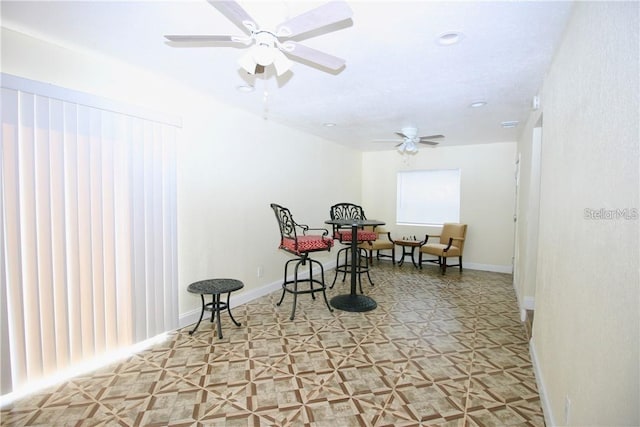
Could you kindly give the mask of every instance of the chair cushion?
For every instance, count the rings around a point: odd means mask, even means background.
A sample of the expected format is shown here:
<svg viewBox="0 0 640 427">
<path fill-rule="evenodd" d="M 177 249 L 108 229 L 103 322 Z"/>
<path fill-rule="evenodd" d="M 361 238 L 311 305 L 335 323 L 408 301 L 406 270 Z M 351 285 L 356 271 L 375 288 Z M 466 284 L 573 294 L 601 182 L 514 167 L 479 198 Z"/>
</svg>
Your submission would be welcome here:
<svg viewBox="0 0 640 427">
<path fill-rule="evenodd" d="M 377 239 L 377 233 L 375 232 L 363 230 L 357 230 L 357 241 L 361 242 L 366 241 L 373 241 Z M 338 231 L 334 237 L 342 242 L 351 242 L 352 236 L 352 231 Z"/>
<path fill-rule="evenodd" d="M 297 236 L 297 251 L 296 248 L 296 240 L 289 238 L 284 238 L 280 247 L 294 253 L 300 253 L 324 250 L 327 250 L 333 246 L 333 240 L 322 236 L 313 235 Z"/>
<path fill-rule="evenodd" d="M 393 249 L 394 247 L 394 243 L 389 241 L 386 239 L 382 240 L 378 239 L 378 240 L 361 243 L 360 242 L 359 247 L 368 250 L 376 250 Z"/>
<path fill-rule="evenodd" d="M 432 255 L 439 256 L 460 256 L 461 252 L 459 247 L 452 245 L 446 253 L 444 251 L 448 245 L 437 243 L 439 244 L 433 243 L 431 244 L 425 244 L 420 248 L 420 252 Z"/>
</svg>

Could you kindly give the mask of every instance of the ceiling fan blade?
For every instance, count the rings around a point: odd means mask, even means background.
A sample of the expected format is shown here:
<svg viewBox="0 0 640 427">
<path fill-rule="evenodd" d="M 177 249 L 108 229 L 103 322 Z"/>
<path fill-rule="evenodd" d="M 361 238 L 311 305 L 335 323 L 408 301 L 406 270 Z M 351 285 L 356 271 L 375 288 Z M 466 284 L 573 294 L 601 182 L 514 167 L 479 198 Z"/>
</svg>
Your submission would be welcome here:
<svg viewBox="0 0 640 427">
<path fill-rule="evenodd" d="M 397 139 L 377 139 L 372 141 L 372 142 L 377 143 L 402 143 L 405 141 L 400 141 Z"/>
<path fill-rule="evenodd" d="M 404 134 L 405 133 L 399 132 L 395 132 L 395 134 L 403 138 L 410 138 Z"/>
<path fill-rule="evenodd" d="M 438 142 L 432 141 L 420 140 L 419 143 L 429 145 L 437 145 L 440 143 Z"/>
<path fill-rule="evenodd" d="M 444 135 L 429 135 L 431 136 L 426 136 L 420 137 L 420 141 L 425 140 L 435 139 L 444 138 Z"/>
<path fill-rule="evenodd" d="M 172 42 L 233 42 L 237 41 L 237 37 L 228 35 L 164 35 L 165 38 Z"/>
<path fill-rule="evenodd" d="M 328 3 L 292 18 L 284 22 L 278 26 L 277 31 L 278 35 L 282 37 L 292 37 L 335 23 L 351 18 L 353 13 L 351 9 L 345 1 L 332 1 Z"/>
<path fill-rule="evenodd" d="M 253 29 L 257 29 L 257 24 L 251 17 L 236 1 L 228 0 L 208 0 L 209 3 L 224 15 L 237 26 L 245 32 L 249 34 L 252 28 L 250 27 L 252 24 Z M 250 26 L 245 25 L 250 22 Z"/>
<path fill-rule="evenodd" d="M 286 44 L 291 49 L 286 49 L 285 53 L 291 56 L 299 58 L 322 66 L 332 70 L 337 70 L 343 67 L 345 63 L 344 59 L 330 55 L 320 51 L 289 40 Z"/>
</svg>

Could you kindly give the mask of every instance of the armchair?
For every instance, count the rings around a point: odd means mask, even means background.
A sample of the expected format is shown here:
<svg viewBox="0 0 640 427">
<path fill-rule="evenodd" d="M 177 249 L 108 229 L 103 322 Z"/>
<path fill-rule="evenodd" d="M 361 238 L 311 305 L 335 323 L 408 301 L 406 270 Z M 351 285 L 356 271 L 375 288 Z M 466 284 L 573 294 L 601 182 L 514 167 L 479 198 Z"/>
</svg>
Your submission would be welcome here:
<svg viewBox="0 0 640 427">
<path fill-rule="evenodd" d="M 459 266 L 460 272 L 462 272 L 462 258 L 467 227 L 467 224 L 451 223 L 445 223 L 440 234 L 435 236 L 426 235 L 424 244 L 420 247 L 419 260 L 420 269 L 424 261 L 438 264 L 442 274 L 445 274 L 447 266 Z M 447 264 L 447 257 L 458 257 L 458 264 Z M 423 260 L 423 253 L 437 257 L 437 259 Z M 429 241 L 430 237 L 439 238 L 439 241 L 430 243 Z"/>
<path fill-rule="evenodd" d="M 376 251 L 376 259 L 379 261 L 381 257 L 391 258 L 393 264 L 395 265 L 395 245 L 391 236 L 391 233 L 387 231 L 382 227 L 376 227 L 374 230 L 373 227 L 365 227 L 367 230 L 375 232 L 377 237 L 376 240 L 363 242 L 359 244 L 359 248 L 363 249 L 368 252 L 369 260 L 370 264 L 373 260 L 373 252 Z M 390 250 L 392 255 L 379 253 L 384 250 Z"/>
</svg>

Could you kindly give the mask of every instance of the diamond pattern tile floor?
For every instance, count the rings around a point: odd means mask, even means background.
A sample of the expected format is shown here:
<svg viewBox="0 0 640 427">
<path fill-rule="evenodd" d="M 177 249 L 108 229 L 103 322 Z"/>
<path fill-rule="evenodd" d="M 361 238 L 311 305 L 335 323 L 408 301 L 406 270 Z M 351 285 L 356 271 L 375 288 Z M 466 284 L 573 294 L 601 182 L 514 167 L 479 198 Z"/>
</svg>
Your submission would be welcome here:
<svg viewBox="0 0 640 427">
<path fill-rule="evenodd" d="M 223 314 L 223 339 L 218 340 L 212 323 L 204 321 L 193 336 L 188 335 L 189 327 L 173 332 L 167 341 L 121 362 L 2 407 L 0 423 L 4 426 L 112 425 L 129 426 L 333 426 L 544 426 L 544 421 L 529 353 L 526 327 L 520 322 L 510 275 L 480 271 L 451 269 L 442 277 L 434 266 L 419 270 L 407 263 L 401 268 L 385 262 L 373 266 L 374 287 L 364 280 L 364 292 L 376 300 L 379 307 L 367 313 L 329 312 L 321 297 L 313 300 L 307 294 L 299 298 L 295 321 L 289 320 L 292 298 L 289 294 L 278 308 L 279 291 L 233 309 L 233 315 L 243 326 L 237 327 Z M 328 290 L 328 297 L 348 292 L 348 284 L 338 281 L 334 289 Z M 331 270 L 326 279 L 334 279 Z"/>
</svg>

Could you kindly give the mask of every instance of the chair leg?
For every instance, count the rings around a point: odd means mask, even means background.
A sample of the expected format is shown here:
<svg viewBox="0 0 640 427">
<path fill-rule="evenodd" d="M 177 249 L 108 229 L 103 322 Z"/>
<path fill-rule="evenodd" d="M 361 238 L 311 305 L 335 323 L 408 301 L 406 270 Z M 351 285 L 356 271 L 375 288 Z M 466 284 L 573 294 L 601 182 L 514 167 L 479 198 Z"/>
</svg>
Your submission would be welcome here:
<svg viewBox="0 0 640 427">
<path fill-rule="evenodd" d="M 350 253 L 350 247 L 343 249 L 344 253 L 344 258 L 345 258 L 343 270 L 343 276 L 342 280 L 343 282 L 346 280 L 347 272 L 348 269 L 347 266 L 349 262 L 350 258 L 349 251 Z"/>
<path fill-rule="evenodd" d="M 371 266 L 367 257 L 366 256 L 366 250 L 365 253 L 365 262 L 366 260 L 365 270 L 367 277 L 372 287 L 374 284 L 370 276 L 369 270 Z M 362 291 L 361 292 L 362 294 Z"/>
<path fill-rule="evenodd" d="M 459 259 L 459 271 L 462 272 L 462 256 L 460 256 Z"/>
<path fill-rule="evenodd" d="M 340 268 L 340 255 L 341 251 L 338 251 L 338 253 L 336 257 L 336 265 L 334 278 L 330 287 L 330 289 L 333 289 L 334 285 L 335 285 Z"/>
<path fill-rule="evenodd" d="M 294 271 L 294 288 L 292 294 L 293 292 L 293 305 L 290 320 L 294 320 L 297 302 L 298 287 L 298 269 L 301 263 L 302 262 L 297 262 Z"/>
<path fill-rule="evenodd" d="M 276 305 L 279 306 L 281 305 L 284 299 L 286 293 L 287 277 L 289 263 L 293 261 L 298 261 L 295 259 L 291 259 L 293 260 L 289 260 L 285 263 L 284 272 L 284 279 L 282 287 L 283 289 L 282 295 L 279 301 Z"/>
<path fill-rule="evenodd" d="M 320 274 L 321 280 L 321 286 L 322 292 L 326 306 L 327 306 L 330 312 L 333 312 L 333 308 L 331 307 L 327 297 L 326 294 L 326 287 L 324 277 L 324 269 L 321 263 L 317 261 L 313 260 L 310 260 L 312 263 L 315 262 L 319 264 L 321 275 Z"/>
<path fill-rule="evenodd" d="M 309 280 L 310 292 L 313 300 L 314 299 L 315 301 L 315 296 L 313 290 L 313 283 L 314 283 L 312 279 L 313 275 L 313 260 L 309 260 Z M 303 266 L 305 263 L 306 262 L 303 262 Z"/>
<path fill-rule="evenodd" d="M 363 294 L 362 282 L 361 277 L 362 275 L 360 271 L 361 270 L 361 266 L 360 264 L 361 262 L 359 258 L 358 263 L 358 268 L 357 266 L 358 272 L 358 283 L 361 295 L 362 294 Z"/>
<path fill-rule="evenodd" d="M 284 299 L 285 294 L 288 292 L 293 294 L 293 304 L 290 317 L 290 320 L 294 320 L 297 306 L 297 297 L 299 293 L 302 294 L 310 293 L 314 301 L 316 298 L 314 294 L 319 291 L 323 293 L 324 300 L 330 312 L 333 312 L 326 294 L 326 285 L 324 277 L 324 268 L 320 262 L 309 258 L 306 255 L 300 258 L 290 260 L 285 263 L 285 278 L 283 284 L 283 293 L 277 305 L 280 306 Z M 307 290 L 298 290 L 299 274 L 299 269 L 301 265 L 304 266 L 309 263 L 309 279 L 303 279 L 302 282 L 309 281 L 310 288 Z M 295 262 L 293 281 L 287 281 L 288 268 L 290 262 Z M 316 263 L 320 270 L 320 279 L 313 279 L 313 264 Z M 314 283 L 318 284 L 320 287 L 314 287 Z M 292 286 L 289 288 L 286 286 L 288 285 Z"/>
<path fill-rule="evenodd" d="M 332 283 L 330 287 L 332 290 L 336 282 L 339 272 L 344 272 L 342 281 L 344 282 L 346 277 L 346 273 L 347 267 L 346 269 L 348 254 L 347 248 L 342 248 L 338 253 L 336 259 L 337 259 L 336 264 L 335 275 Z M 340 263 L 340 256 L 341 252 L 345 254 L 345 262 L 343 266 L 341 268 Z"/>
</svg>

